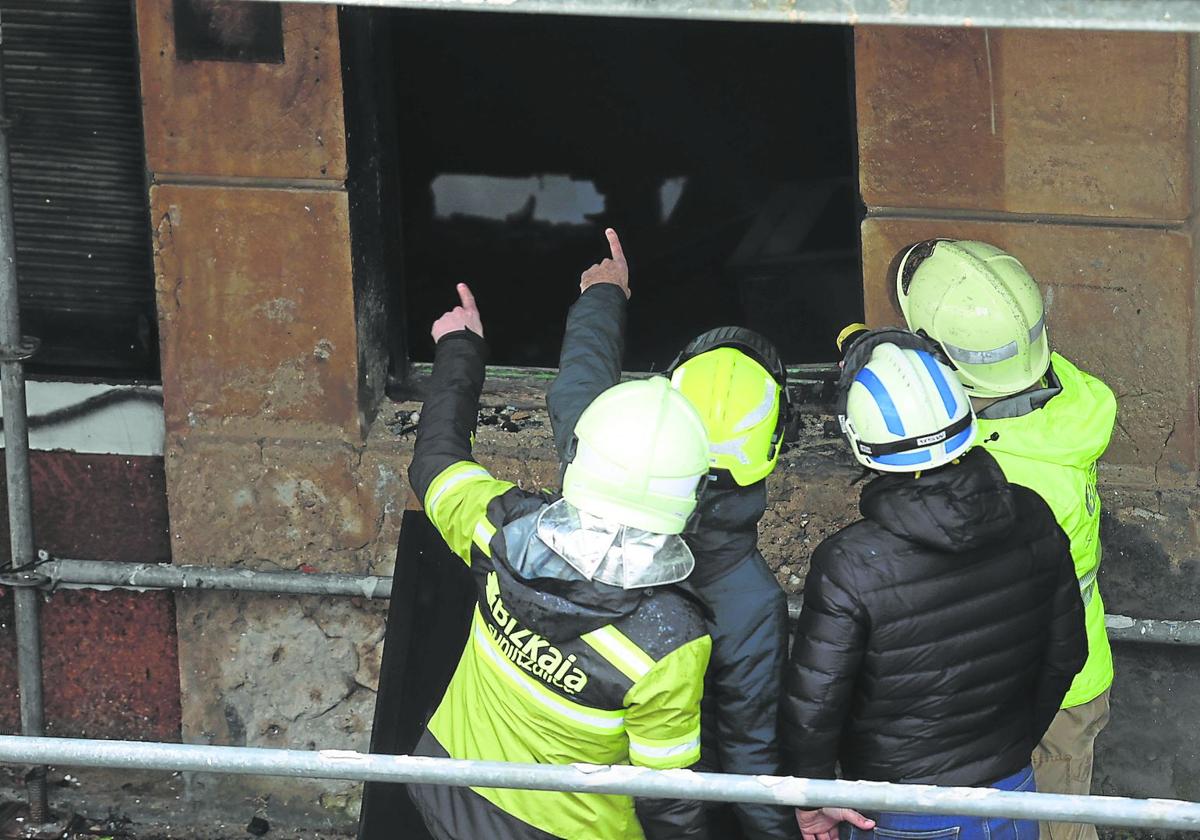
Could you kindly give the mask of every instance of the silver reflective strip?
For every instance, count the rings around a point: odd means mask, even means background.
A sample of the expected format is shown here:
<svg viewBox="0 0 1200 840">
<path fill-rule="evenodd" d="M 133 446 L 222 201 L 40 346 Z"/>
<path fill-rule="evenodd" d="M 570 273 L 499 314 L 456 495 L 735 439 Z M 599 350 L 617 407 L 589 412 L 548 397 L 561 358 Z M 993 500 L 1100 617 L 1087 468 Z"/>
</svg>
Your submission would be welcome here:
<svg viewBox="0 0 1200 840">
<path fill-rule="evenodd" d="M 744 436 L 719 443 L 710 443 L 709 450 L 711 454 L 715 456 L 724 455 L 730 455 L 736 457 L 739 463 L 745 465 L 750 463 L 750 458 L 743 448 L 748 438 Z"/>
<path fill-rule="evenodd" d="M 447 491 L 462 482 L 468 479 L 481 476 L 490 476 L 486 469 L 480 467 L 476 469 L 467 469 L 445 480 L 443 484 L 439 487 L 433 497 L 429 499 L 426 505 L 428 517 L 432 518 L 438 501 Z"/>
<path fill-rule="evenodd" d="M 700 738 L 698 734 L 694 739 L 682 744 L 666 747 L 654 747 L 641 742 L 630 736 L 629 750 L 631 755 L 655 759 L 663 759 L 685 754 L 700 748 Z"/>
<path fill-rule="evenodd" d="M 694 496 L 700 476 L 687 476 L 678 478 L 649 478 L 647 485 L 648 489 L 656 494 L 684 499 Z"/>
<path fill-rule="evenodd" d="M 946 342 L 942 343 L 947 353 L 953 360 L 965 364 L 994 364 L 1015 357 L 1018 352 L 1018 343 L 1014 341 L 995 349 L 979 351 L 961 348 Z"/>
<path fill-rule="evenodd" d="M 1085 608 L 1089 605 L 1095 593 L 1096 587 L 1096 581 L 1098 569 L 1094 569 L 1082 578 L 1079 579 L 1079 583 L 1082 601 Z"/>
<path fill-rule="evenodd" d="M 1031 329 L 1029 333 L 1029 339 L 1031 344 L 1035 343 L 1040 338 L 1045 326 L 1045 314 L 1043 311 L 1043 314 Z"/>
<path fill-rule="evenodd" d="M 764 381 L 765 389 L 763 399 L 759 404 L 740 420 L 733 430 L 735 433 L 747 430 L 758 424 L 768 417 L 775 403 L 777 383 L 772 379 L 768 379 Z"/>
</svg>

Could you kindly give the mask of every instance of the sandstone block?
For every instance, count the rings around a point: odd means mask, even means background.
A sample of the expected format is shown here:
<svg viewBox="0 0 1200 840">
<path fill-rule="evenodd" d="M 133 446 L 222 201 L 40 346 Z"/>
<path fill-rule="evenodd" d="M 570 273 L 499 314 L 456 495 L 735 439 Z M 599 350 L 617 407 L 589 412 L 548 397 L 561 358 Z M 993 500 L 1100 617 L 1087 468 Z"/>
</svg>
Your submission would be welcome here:
<svg viewBox="0 0 1200 840">
<path fill-rule="evenodd" d="M 1187 35 L 1026 30 L 938 29 L 901 27 L 855 27 L 855 45 L 860 173 L 863 199 L 868 206 L 958 209 L 1128 218 L 1182 220 L 1191 212 L 1191 143 L 1189 139 L 1189 43 Z"/>
<path fill-rule="evenodd" d="M 407 485 L 403 465 L 382 457 L 365 457 L 363 451 L 335 441 L 296 442 L 271 439 L 241 442 L 218 441 L 195 435 L 168 440 L 167 469 L 171 492 L 171 530 L 175 563 L 293 569 L 308 567 L 321 572 L 391 574 Z"/>
<path fill-rule="evenodd" d="M 346 598 L 328 599 L 221 592 L 180 593 L 177 600 L 183 716 L 183 741 L 190 743 L 301 749 L 368 750 L 388 602 Z M 350 822 L 356 812 L 362 786 L 354 783 L 256 778 L 212 777 L 203 781 L 210 794 L 224 796 L 232 802 L 269 801 L 272 810 L 309 815 L 323 821 Z"/>
<path fill-rule="evenodd" d="M 335 6 L 283 5 L 282 12 L 284 59 L 282 63 L 231 61 L 187 61 L 177 58 L 172 0 L 137 0 L 137 11 L 147 163 L 154 175 L 192 175 L 286 179 L 326 179 L 343 182 L 346 176 L 346 151 L 337 13 Z"/>
<path fill-rule="evenodd" d="M 155 186 L 151 191 L 156 283 L 160 323 L 165 416 L 168 432 L 208 431 L 227 436 L 360 437 L 362 424 L 358 403 L 357 339 L 353 298 L 347 196 L 342 192 L 169 186 Z"/>
</svg>

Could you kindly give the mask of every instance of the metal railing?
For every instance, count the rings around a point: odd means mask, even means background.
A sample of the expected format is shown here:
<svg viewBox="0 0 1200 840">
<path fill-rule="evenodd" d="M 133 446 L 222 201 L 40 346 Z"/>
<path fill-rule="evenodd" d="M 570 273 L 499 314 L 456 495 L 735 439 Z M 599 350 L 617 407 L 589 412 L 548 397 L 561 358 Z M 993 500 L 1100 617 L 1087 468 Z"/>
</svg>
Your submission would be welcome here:
<svg viewBox="0 0 1200 840">
<path fill-rule="evenodd" d="M 340 750 L 311 751 L 95 740 L 0 736 L 0 761 L 145 770 L 182 771 L 366 781 L 528 789 L 808 807 L 839 806 L 870 812 L 970 815 L 1164 829 L 1200 830 L 1200 802 L 1002 791 L 989 788 L 947 787 L 707 773 L 684 770 L 658 771 L 626 765 L 538 765 L 411 756 L 373 755 Z"/>
<path fill-rule="evenodd" d="M 996 28 L 1042 28 L 1076 30 L 1177 31 L 1200 31 L 1200 3 L 1195 0 L 792 0 L 772 4 L 757 0 L 340 0 L 339 5 L 349 6 L 565 14 L 616 17 L 855 25 L 891 25 Z M 327 4 L 329 0 L 270 0 L 274 2 L 297 2 Z"/>
<path fill-rule="evenodd" d="M 7 117 L 5 110 L 3 76 L 0 70 L 0 397 L 3 406 L 6 483 L 12 568 L 20 568 L 31 564 L 34 559 L 27 411 L 23 362 L 37 350 L 37 341 L 23 337 L 21 333 L 13 224 L 12 188 L 10 176 Z M 24 735 L 39 736 L 44 732 L 44 715 L 38 592 L 21 585 L 14 592 L 14 617 L 16 636 L 21 728 Z M 29 773 L 27 784 L 31 820 L 44 823 L 46 814 L 45 768 L 35 766 Z"/>
<path fill-rule="evenodd" d="M 43 562 L 33 568 L 0 576 L 0 584 L 14 582 L 27 587 L 108 587 L 137 589 L 216 590 L 298 595 L 341 596 L 385 599 L 391 596 L 392 577 L 383 576 L 287 571 L 270 571 L 163 564 L 149 564 L 50 558 L 42 552 Z M 1112 641 L 1189 646 L 1200 646 L 1200 620 L 1172 620 L 1106 615 L 1108 636 Z M 789 601 L 789 614 L 793 621 L 800 615 L 801 599 L 793 596 Z"/>
</svg>

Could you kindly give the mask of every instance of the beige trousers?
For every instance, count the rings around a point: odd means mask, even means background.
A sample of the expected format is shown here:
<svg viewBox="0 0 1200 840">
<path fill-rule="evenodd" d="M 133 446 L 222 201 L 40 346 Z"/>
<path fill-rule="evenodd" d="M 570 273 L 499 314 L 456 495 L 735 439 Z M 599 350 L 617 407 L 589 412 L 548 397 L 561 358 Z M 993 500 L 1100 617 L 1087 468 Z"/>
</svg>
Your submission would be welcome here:
<svg viewBox="0 0 1200 840">
<path fill-rule="evenodd" d="M 1091 791 L 1095 739 L 1108 722 L 1110 714 L 1109 689 L 1086 704 L 1059 711 L 1031 758 L 1038 792 L 1088 795 Z M 1040 840 L 1096 840 L 1098 836 L 1095 826 L 1089 824 L 1040 822 Z"/>
</svg>

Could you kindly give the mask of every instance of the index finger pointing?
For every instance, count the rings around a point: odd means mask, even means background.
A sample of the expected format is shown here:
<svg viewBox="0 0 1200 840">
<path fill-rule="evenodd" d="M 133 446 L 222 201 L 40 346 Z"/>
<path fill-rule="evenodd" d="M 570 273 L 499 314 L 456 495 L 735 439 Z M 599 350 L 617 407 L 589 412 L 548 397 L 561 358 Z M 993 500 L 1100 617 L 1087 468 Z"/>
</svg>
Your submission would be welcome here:
<svg viewBox="0 0 1200 840">
<path fill-rule="evenodd" d="M 610 245 L 611 254 L 613 259 L 620 262 L 624 262 L 625 260 L 622 247 L 618 235 L 614 229 L 608 228 L 605 232 L 607 238 Z"/>
<path fill-rule="evenodd" d="M 476 310 L 477 308 L 475 299 L 469 287 L 464 283 L 458 283 L 457 288 L 462 306 L 468 310 Z"/>
</svg>

